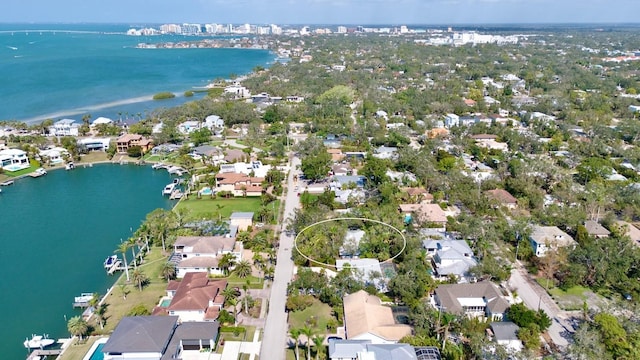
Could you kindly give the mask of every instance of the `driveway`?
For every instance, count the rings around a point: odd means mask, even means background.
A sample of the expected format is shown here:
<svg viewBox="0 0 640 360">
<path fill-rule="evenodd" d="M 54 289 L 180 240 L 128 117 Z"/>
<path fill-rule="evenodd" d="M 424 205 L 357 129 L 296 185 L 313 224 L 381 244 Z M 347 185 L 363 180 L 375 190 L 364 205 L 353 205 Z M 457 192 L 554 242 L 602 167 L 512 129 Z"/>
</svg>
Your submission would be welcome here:
<svg viewBox="0 0 640 360">
<path fill-rule="evenodd" d="M 286 343 L 288 337 L 287 316 L 285 309 L 288 282 L 292 279 L 294 266 L 292 258 L 292 252 L 294 236 L 288 236 L 284 230 L 281 233 L 274 278 L 272 285 L 265 327 L 260 352 L 260 359 L 269 359 L 284 360 Z M 295 190 L 293 178 L 296 171 L 293 170 L 289 173 L 284 215 L 281 228 L 284 228 L 289 219 L 293 217 L 294 209 L 299 207 L 299 199 Z M 293 157 L 291 161 L 291 169 L 295 169 L 300 162 L 299 158 Z"/>
<path fill-rule="evenodd" d="M 563 349 L 569 344 L 570 334 L 574 331 L 568 321 L 569 315 L 560 309 L 554 301 L 540 285 L 531 279 L 522 265 L 518 262 L 512 271 L 509 281 L 509 286 L 516 291 L 519 296 L 527 307 L 534 310 L 542 309 L 552 320 L 552 324 L 547 331 L 555 345 Z"/>
</svg>

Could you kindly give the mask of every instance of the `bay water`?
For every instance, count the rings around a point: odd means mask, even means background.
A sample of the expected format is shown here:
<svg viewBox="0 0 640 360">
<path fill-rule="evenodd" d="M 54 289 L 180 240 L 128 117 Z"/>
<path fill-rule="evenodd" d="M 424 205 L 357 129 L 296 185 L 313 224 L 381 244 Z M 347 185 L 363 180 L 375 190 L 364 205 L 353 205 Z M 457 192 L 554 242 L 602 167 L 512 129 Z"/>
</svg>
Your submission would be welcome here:
<svg viewBox="0 0 640 360">
<path fill-rule="evenodd" d="M 50 171 L 45 177 L 20 179 L 10 186 L 1 188 L 0 199 L 0 293 L 4 319 L 0 328 L 0 354 L 2 359 L 25 359 L 27 352 L 23 345 L 24 340 L 32 334 L 49 334 L 51 338 L 69 337 L 65 320 L 80 314 L 81 310 L 71 308 L 74 298 L 84 292 L 105 294 L 119 274 L 108 276 L 103 266 L 104 259 L 113 254 L 120 242 L 129 238 L 149 212 L 157 208 L 170 208 L 174 203 L 161 195 L 162 188 L 172 180 L 165 170 L 152 170 L 149 166 L 97 164 L 92 167 L 80 167 L 72 171 L 58 170 Z"/>
<path fill-rule="evenodd" d="M 144 49 L 135 47 L 139 43 L 157 43 L 201 40 L 205 37 L 167 35 L 157 36 L 129 36 L 125 34 L 130 25 L 80 24 L 0 24 L 0 99 L 3 105 L 0 109 L 0 120 L 17 120 L 32 123 L 51 118 L 55 120 L 66 117 L 79 121 L 83 114 L 91 114 L 93 119 L 104 116 L 116 119 L 149 112 L 156 108 L 174 106 L 194 99 L 182 96 L 185 91 L 205 86 L 217 78 L 228 78 L 230 74 L 242 75 L 248 73 L 256 66 L 268 66 L 276 57 L 267 50 L 230 48 Z M 152 95 L 165 91 L 175 92 L 179 97 L 169 100 L 151 100 Z"/>
</svg>

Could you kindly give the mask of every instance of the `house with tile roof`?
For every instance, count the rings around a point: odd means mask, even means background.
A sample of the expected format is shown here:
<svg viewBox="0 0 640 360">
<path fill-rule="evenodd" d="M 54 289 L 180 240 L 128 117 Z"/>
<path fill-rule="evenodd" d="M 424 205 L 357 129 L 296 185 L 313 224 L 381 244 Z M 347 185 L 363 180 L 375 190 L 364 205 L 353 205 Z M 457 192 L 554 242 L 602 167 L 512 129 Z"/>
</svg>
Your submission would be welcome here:
<svg viewBox="0 0 640 360">
<path fill-rule="evenodd" d="M 495 189 L 493 190 L 489 190 L 484 193 L 488 198 L 496 203 L 509 209 L 513 209 L 517 208 L 517 199 L 507 191 L 503 189 Z"/>
<path fill-rule="evenodd" d="M 117 153 L 122 154 L 126 154 L 128 149 L 134 146 L 138 146 L 142 149 L 142 153 L 148 152 L 153 146 L 153 140 L 138 134 L 124 134 L 116 140 Z"/>
<path fill-rule="evenodd" d="M 237 242 L 235 237 L 219 236 L 178 236 L 174 244 L 174 253 L 171 258 L 176 264 L 176 274 L 178 278 L 184 277 L 187 273 L 194 272 L 207 272 L 212 275 L 223 276 L 223 269 L 219 265 L 219 261 L 225 254 L 230 253 L 234 255 L 236 263 L 242 259 L 243 243 Z"/>
<path fill-rule="evenodd" d="M 217 319 L 220 311 L 223 306 L 225 298 L 222 292 L 227 286 L 227 279 L 209 279 L 206 272 L 191 272 L 186 274 L 181 281 L 171 280 L 167 286 L 167 293 L 171 301 L 168 307 L 164 310 L 171 316 L 177 316 L 180 322 L 195 321 L 212 321 Z"/>
<path fill-rule="evenodd" d="M 432 204 L 424 202 L 416 204 L 399 204 L 399 210 L 404 216 L 406 222 L 416 221 L 421 224 L 431 224 L 438 225 L 442 227 L 446 226 L 447 221 L 447 217 L 444 211 L 438 204 Z"/>
<path fill-rule="evenodd" d="M 225 191 L 232 193 L 235 197 L 248 196 L 261 196 L 263 192 L 262 182 L 265 180 L 261 177 L 251 177 L 242 173 L 228 172 L 230 173 L 218 173 L 216 176 L 216 192 Z"/>
<path fill-rule="evenodd" d="M 438 286 L 432 299 L 435 307 L 445 312 L 453 314 L 464 315 L 473 318 L 485 318 L 494 321 L 502 321 L 506 312 L 510 305 L 496 285 L 490 282 L 476 282 L 478 283 L 454 284 L 447 284 Z"/>
<path fill-rule="evenodd" d="M 377 297 L 362 290 L 355 293 L 347 295 L 343 297 L 345 333 L 348 340 L 369 340 L 374 344 L 383 344 L 396 343 L 405 336 L 412 334 L 412 328 L 408 325 L 396 323 L 394 316 L 390 307 L 382 305 L 382 301 Z"/>
</svg>

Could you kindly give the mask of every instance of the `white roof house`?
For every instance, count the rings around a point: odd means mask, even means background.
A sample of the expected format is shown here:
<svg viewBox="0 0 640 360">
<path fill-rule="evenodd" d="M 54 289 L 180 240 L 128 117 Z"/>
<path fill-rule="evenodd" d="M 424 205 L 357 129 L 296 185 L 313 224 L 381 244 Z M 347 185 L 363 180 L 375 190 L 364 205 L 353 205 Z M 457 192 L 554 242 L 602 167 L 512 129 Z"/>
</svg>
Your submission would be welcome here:
<svg viewBox="0 0 640 360">
<path fill-rule="evenodd" d="M 75 120 L 69 119 L 63 119 L 54 123 L 49 129 L 49 134 L 52 136 L 78 136 L 78 129 L 80 126 L 80 124 L 75 122 Z"/>
<path fill-rule="evenodd" d="M 101 124 L 109 124 L 113 123 L 113 120 L 105 117 L 98 117 L 92 122 L 92 126 L 95 126 Z"/>
<path fill-rule="evenodd" d="M 387 288 L 385 280 L 379 260 L 370 258 L 363 258 L 359 259 L 336 259 L 336 269 L 340 271 L 346 268 L 352 269 L 352 275 L 355 279 L 368 285 L 369 284 L 374 285 L 378 290 L 383 292 L 387 291 Z"/>
<path fill-rule="evenodd" d="M 556 250 L 561 247 L 575 246 L 576 242 L 570 235 L 555 226 L 535 226 L 529 238 L 532 247 L 536 256 L 540 257 L 545 255 L 548 250 Z"/>
<path fill-rule="evenodd" d="M 31 167 L 30 166 L 29 160 L 25 151 L 18 149 L 6 149 L 0 151 L 0 168 L 1 168 L 7 171 L 18 171 L 24 169 Z"/>
<path fill-rule="evenodd" d="M 461 282 L 465 282 L 469 276 L 469 270 L 478 264 L 473 256 L 473 252 L 465 240 L 439 239 L 422 240 L 423 247 L 427 250 L 427 255 L 432 257 L 432 263 L 434 270 L 434 276 L 438 278 L 446 277 L 453 275 Z"/>
</svg>

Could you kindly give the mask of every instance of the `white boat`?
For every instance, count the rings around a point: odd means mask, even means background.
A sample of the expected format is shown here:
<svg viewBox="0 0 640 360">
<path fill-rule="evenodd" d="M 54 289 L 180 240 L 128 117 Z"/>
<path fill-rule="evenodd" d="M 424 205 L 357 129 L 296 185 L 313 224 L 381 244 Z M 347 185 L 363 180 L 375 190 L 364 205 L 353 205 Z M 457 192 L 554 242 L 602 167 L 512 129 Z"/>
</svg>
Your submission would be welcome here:
<svg viewBox="0 0 640 360">
<path fill-rule="evenodd" d="M 116 255 L 111 255 L 105 259 L 104 264 L 105 269 L 108 269 L 112 267 L 118 260 L 118 256 Z"/>
<path fill-rule="evenodd" d="M 74 303 L 80 304 L 81 303 L 87 303 L 87 304 L 93 299 L 94 295 L 93 293 L 81 293 L 81 295 L 79 296 L 74 297 Z"/>
<path fill-rule="evenodd" d="M 72 162 L 65 164 L 65 169 L 68 170 L 76 169 L 75 168 L 75 164 Z"/>
<path fill-rule="evenodd" d="M 27 338 L 24 343 L 25 348 L 32 349 L 43 348 L 51 345 L 55 342 L 53 339 L 49 339 L 47 334 L 41 335 L 37 335 L 33 334 L 31 339 Z"/>
<path fill-rule="evenodd" d="M 166 185 L 162 192 L 163 195 L 171 195 L 176 186 L 175 182 L 170 184 Z"/>
</svg>

